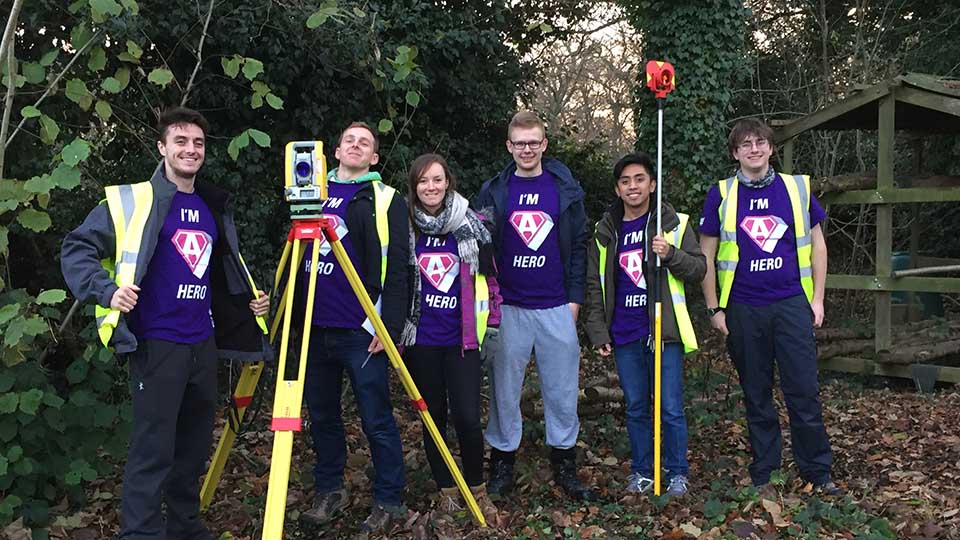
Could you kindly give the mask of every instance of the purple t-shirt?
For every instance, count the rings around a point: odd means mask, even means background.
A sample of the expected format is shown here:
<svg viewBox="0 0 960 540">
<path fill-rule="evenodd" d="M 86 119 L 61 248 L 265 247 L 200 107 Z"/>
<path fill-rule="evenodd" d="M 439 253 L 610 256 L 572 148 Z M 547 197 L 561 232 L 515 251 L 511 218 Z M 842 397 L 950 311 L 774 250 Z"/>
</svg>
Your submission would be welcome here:
<svg viewBox="0 0 960 540">
<path fill-rule="evenodd" d="M 739 248 L 739 258 L 730 295 L 731 301 L 754 306 L 763 306 L 803 293 L 798 266 L 794 219 L 790 199 L 782 178 L 778 175 L 771 185 L 757 189 L 740 185 L 738 189 L 737 230 L 737 241 Z M 721 228 L 719 209 L 721 199 L 718 186 L 714 185 L 706 196 L 700 227 L 701 233 L 710 236 L 719 237 Z M 811 194 L 809 209 L 811 228 L 822 222 L 826 215 L 816 198 Z"/>
<path fill-rule="evenodd" d="M 138 339 L 160 339 L 177 343 L 197 343 L 207 340 L 213 333 L 209 263 L 218 235 L 218 231 L 212 212 L 198 194 L 178 192 L 174 194 L 169 211 L 161 228 L 156 248 L 140 286 L 137 305 L 128 318 L 130 329 Z"/>
<path fill-rule="evenodd" d="M 444 236 L 436 236 L 421 234 L 415 247 L 421 287 L 421 313 L 416 338 L 416 345 L 435 346 L 453 346 L 461 344 L 460 263 L 456 240 L 452 233 Z"/>
<path fill-rule="evenodd" d="M 529 178 L 512 175 L 508 183 L 508 201 L 506 211 L 507 220 L 502 229 L 502 247 L 499 266 L 499 280 L 504 304 L 530 309 L 553 308 L 567 303 L 557 226 L 559 214 L 559 197 L 554 177 L 545 171 L 541 175 Z"/>
<path fill-rule="evenodd" d="M 650 333 L 649 316 L 647 306 L 647 286 L 643 268 L 644 252 L 644 229 L 647 223 L 647 214 L 639 218 L 623 222 L 620 229 L 619 242 L 616 252 L 616 260 L 617 267 L 615 289 L 615 304 L 611 329 L 611 335 L 614 345 L 622 346 L 640 339 L 646 339 Z"/>
<path fill-rule="evenodd" d="M 312 321 L 313 326 L 357 329 L 361 328 L 366 316 L 328 242 L 324 238 L 321 242 L 318 263 L 315 299 Z M 355 267 L 360 279 L 364 280 L 364 269 L 357 265 L 355 252 L 345 220 L 347 208 L 354 195 L 366 184 L 362 183 L 347 183 L 329 182 L 328 187 L 328 199 L 325 207 L 324 214 L 337 220 L 337 231 L 342 245 Z M 305 302 L 311 261 L 312 241 L 303 243 L 305 251 L 302 267 L 301 285 L 298 286 L 301 302 Z"/>
</svg>

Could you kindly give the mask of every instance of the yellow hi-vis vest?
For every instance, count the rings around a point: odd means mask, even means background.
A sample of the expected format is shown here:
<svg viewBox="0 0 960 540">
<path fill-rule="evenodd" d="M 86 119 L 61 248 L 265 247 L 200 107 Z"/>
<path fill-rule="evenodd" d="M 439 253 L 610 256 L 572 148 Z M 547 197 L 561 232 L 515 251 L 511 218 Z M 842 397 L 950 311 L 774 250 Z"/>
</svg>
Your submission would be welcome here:
<svg viewBox="0 0 960 540">
<path fill-rule="evenodd" d="M 476 328 L 478 346 L 482 347 L 482 344 L 487 328 L 489 316 L 489 291 L 486 276 L 478 272 L 474 278 L 474 313 Z"/>
<path fill-rule="evenodd" d="M 693 327 L 685 301 L 685 287 L 683 281 L 676 277 L 667 269 L 667 280 L 679 333 L 684 347 L 684 354 L 692 353 L 698 349 L 698 345 Z M 665 237 L 666 241 L 676 249 L 680 249 L 683 236 L 689 221 L 689 215 L 678 212 L 679 224 L 674 230 L 667 233 Z M 599 272 L 603 302 L 606 303 L 606 285 L 605 281 L 607 258 L 607 247 L 600 244 L 599 240 L 596 241 L 599 251 Z"/>
<path fill-rule="evenodd" d="M 381 314 L 382 300 L 382 288 L 385 282 L 387 267 L 387 256 L 390 240 L 388 214 L 388 210 L 396 193 L 395 189 L 378 180 L 371 181 L 373 189 L 376 229 L 380 243 L 381 253 L 380 275 L 381 293 L 375 304 L 375 308 L 378 314 Z M 375 330 L 368 317 L 361 326 L 374 336 Z"/>
<path fill-rule="evenodd" d="M 719 218 L 721 225 L 719 245 L 717 255 L 717 276 L 720 286 L 719 307 L 727 306 L 739 258 L 739 249 L 737 238 L 738 181 L 735 176 L 719 182 L 721 201 L 719 208 Z M 810 197 L 810 176 L 777 173 L 782 178 L 790 199 L 794 221 L 797 255 L 801 285 L 808 302 L 812 302 L 813 292 L 812 265 L 812 243 L 809 213 Z"/>
<path fill-rule="evenodd" d="M 134 285 L 137 262 L 145 228 L 153 205 L 153 188 L 150 180 L 142 183 L 109 186 L 105 188 L 106 202 L 114 228 L 115 238 L 115 254 L 113 258 L 103 259 L 101 263 L 118 286 Z M 115 329 L 119 323 L 120 311 L 107 307 L 95 305 L 95 315 L 100 339 L 103 345 L 109 348 L 109 343 Z M 256 294 L 256 287 L 247 267 L 241 256 L 240 262 L 252 291 Z M 268 329 L 263 317 L 256 317 L 258 325 L 265 335 Z"/>
</svg>

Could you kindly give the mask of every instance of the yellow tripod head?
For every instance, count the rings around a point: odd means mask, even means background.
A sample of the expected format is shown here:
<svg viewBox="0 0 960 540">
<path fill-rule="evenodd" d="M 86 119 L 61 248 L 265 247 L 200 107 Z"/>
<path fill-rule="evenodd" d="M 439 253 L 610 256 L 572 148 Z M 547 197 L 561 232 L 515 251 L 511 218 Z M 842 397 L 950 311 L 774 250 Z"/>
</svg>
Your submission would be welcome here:
<svg viewBox="0 0 960 540">
<path fill-rule="evenodd" d="M 322 215 L 323 203 L 328 199 L 327 184 L 327 166 L 322 141 L 291 141 L 285 146 L 284 199 L 291 204 L 291 219 L 314 219 Z"/>
</svg>

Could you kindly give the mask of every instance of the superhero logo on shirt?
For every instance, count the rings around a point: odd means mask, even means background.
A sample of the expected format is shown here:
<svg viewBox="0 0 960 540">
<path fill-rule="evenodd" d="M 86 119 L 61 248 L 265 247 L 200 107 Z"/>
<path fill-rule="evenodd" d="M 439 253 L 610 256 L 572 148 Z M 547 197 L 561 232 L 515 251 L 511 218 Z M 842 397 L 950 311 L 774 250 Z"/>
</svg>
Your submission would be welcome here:
<svg viewBox="0 0 960 540">
<path fill-rule="evenodd" d="M 779 217 L 771 215 L 764 216 L 748 216 L 743 219 L 740 225 L 741 229 L 766 253 L 772 253 L 788 228 L 787 224 Z"/>
<path fill-rule="evenodd" d="M 459 274 L 459 257 L 453 254 L 443 252 L 441 253 L 425 253 L 418 256 L 418 266 L 423 276 L 438 290 L 444 293 L 448 293 Z"/>
<path fill-rule="evenodd" d="M 514 211 L 510 216 L 509 221 L 528 248 L 537 251 L 552 229 L 554 225 L 553 221 L 548 213 L 541 211 Z"/>
<path fill-rule="evenodd" d="M 211 236 L 202 230 L 179 229 L 172 235 L 171 240 L 193 274 L 198 278 L 202 278 L 206 271 L 212 251 L 213 244 Z"/>
<path fill-rule="evenodd" d="M 335 231 L 338 238 L 343 239 L 348 233 L 348 229 L 345 223 L 345 221 L 335 214 L 326 214 L 323 216 L 330 219 L 335 222 Z M 327 242 L 325 237 L 320 238 L 320 246 L 319 251 L 321 256 L 327 256 L 332 250 L 331 245 Z"/>
<path fill-rule="evenodd" d="M 619 258 L 619 263 L 624 272 L 628 275 L 635 285 L 639 288 L 646 289 L 646 284 L 643 272 L 643 249 L 637 249 L 620 253 Z"/>
</svg>

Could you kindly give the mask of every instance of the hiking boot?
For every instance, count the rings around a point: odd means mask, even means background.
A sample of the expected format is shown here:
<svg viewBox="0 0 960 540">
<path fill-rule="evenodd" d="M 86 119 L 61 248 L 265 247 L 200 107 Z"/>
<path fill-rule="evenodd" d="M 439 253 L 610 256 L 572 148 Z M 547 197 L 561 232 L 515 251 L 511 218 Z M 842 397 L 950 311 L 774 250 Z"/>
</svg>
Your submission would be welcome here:
<svg viewBox="0 0 960 540">
<path fill-rule="evenodd" d="M 676 475 L 671 478 L 665 495 L 672 498 L 681 497 L 687 494 L 689 489 L 688 478 L 684 475 Z"/>
<path fill-rule="evenodd" d="M 315 525 L 321 525 L 327 523 L 337 516 L 348 507 L 350 503 L 348 491 L 342 487 L 341 489 L 322 494 L 316 496 L 314 506 L 300 515 L 300 519 L 305 522 Z"/>
<path fill-rule="evenodd" d="M 361 525 L 361 531 L 368 533 L 379 533 L 386 532 L 394 521 L 402 521 L 406 515 L 406 509 L 401 505 L 386 505 L 379 503 L 375 503 L 370 514 Z"/>
<path fill-rule="evenodd" d="M 481 484 L 477 486 L 471 486 L 470 490 L 481 512 L 488 527 L 496 527 L 498 518 L 498 509 L 487 495 L 486 484 Z"/>
<path fill-rule="evenodd" d="M 768 482 L 754 487 L 757 489 L 759 498 L 762 500 L 777 501 L 778 497 L 778 493 L 775 487 L 772 483 Z"/>
<path fill-rule="evenodd" d="M 652 489 L 654 483 L 652 479 L 647 477 L 640 473 L 633 473 L 627 477 L 627 485 L 625 489 L 628 493 L 641 494 L 646 493 Z"/>
<path fill-rule="evenodd" d="M 510 493 L 514 486 L 513 470 L 515 457 L 515 452 L 505 452 L 495 449 L 491 449 L 491 459 L 489 467 L 489 479 L 487 483 L 487 490 L 489 494 L 504 497 Z"/>
<path fill-rule="evenodd" d="M 819 484 L 814 484 L 812 493 L 817 496 L 822 497 L 839 497 L 844 495 L 844 491 L 831 480 L 827 480 L 826 482 Z"/>
<path fill-rule="evenodd" d="M 460 494 L 457 487 L 449 487 L 447 488 L 441 488 L 439 496 L 435 508 L 444 514 L 452 515 L 463 510 L 463 508 L 460 504 Z"/>
<path fill-rule="evenodd" d="M 562 488 L 565 494 L 574 500 L 591 501 L 595 500 L 595 495 L 587 488 L 582 486 L 577 476 L 577 470 L 575 448 L 565 449 L 552 448 L 550 458 L 553 469 L 555 483 Z"/>
</svg>

